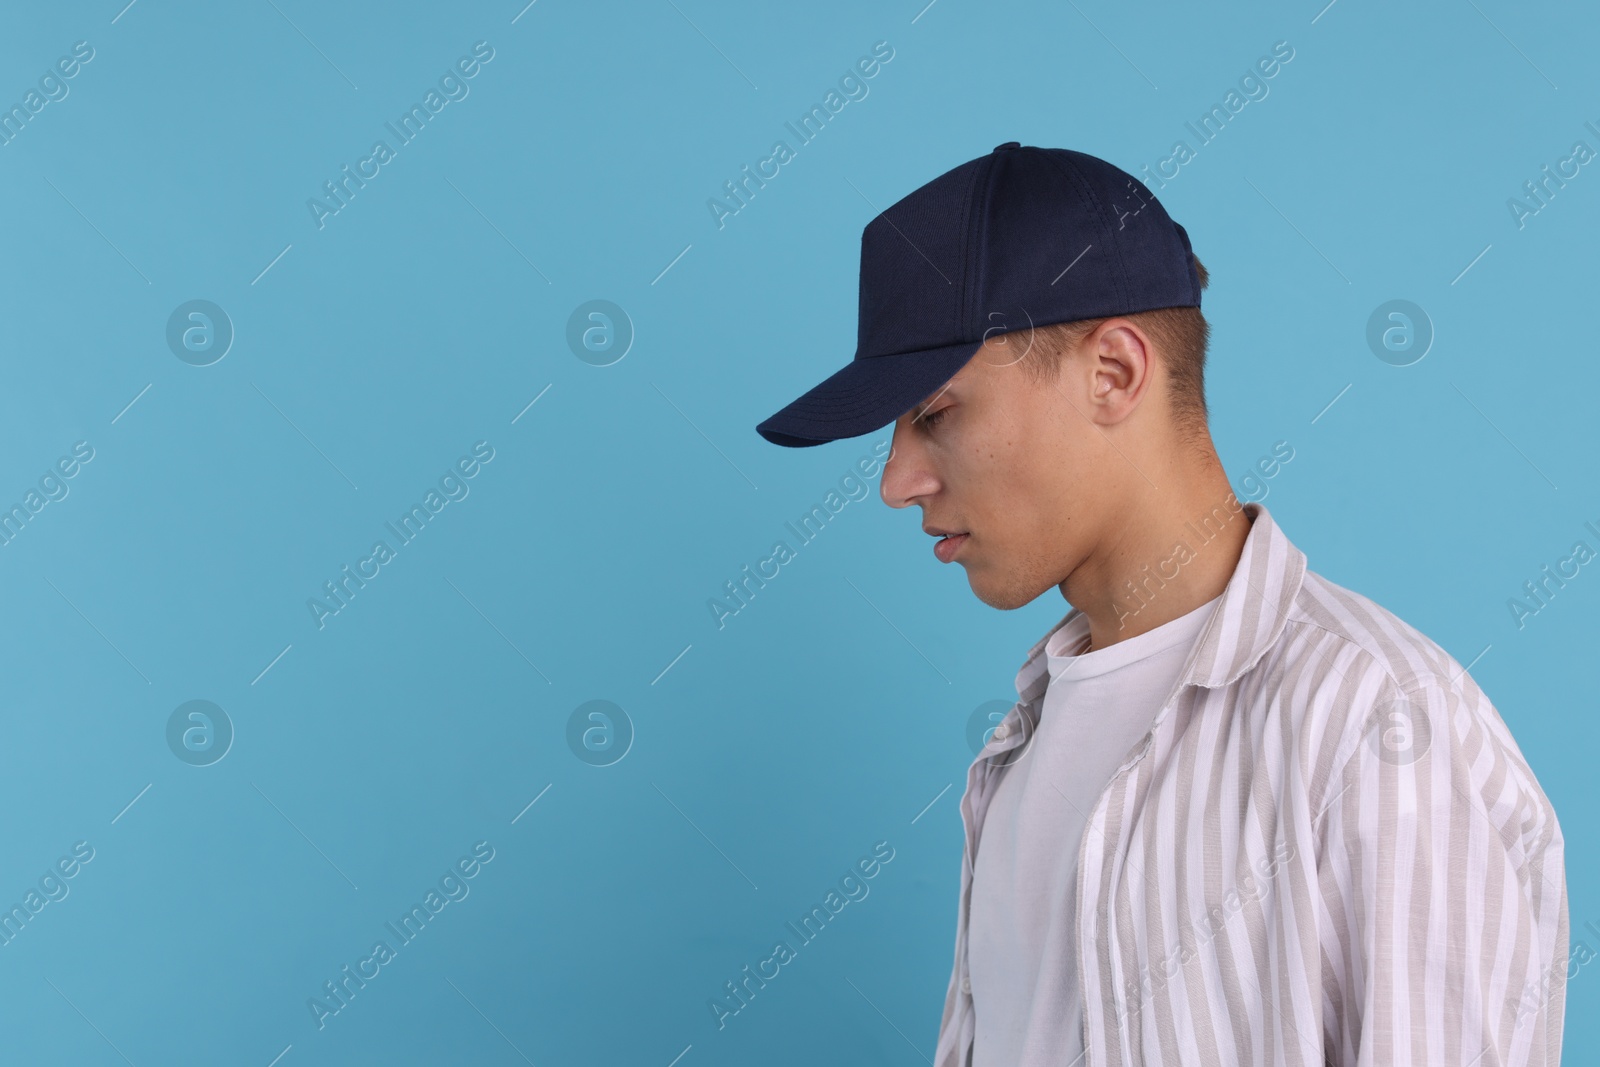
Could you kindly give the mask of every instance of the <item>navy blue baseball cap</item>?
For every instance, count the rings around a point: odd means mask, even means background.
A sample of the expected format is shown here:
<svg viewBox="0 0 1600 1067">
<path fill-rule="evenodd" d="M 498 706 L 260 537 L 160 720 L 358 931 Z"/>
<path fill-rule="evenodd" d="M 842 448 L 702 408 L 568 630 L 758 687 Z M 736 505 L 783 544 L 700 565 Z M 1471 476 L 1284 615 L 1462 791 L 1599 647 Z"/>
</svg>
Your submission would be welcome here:
<svg viewBox="0 0 1600 1067">
<path fill-rule="evenodd" d="M 1104 160 L 1077 151 L 1005 143 L 920 187 L 872 219 L 862 231 L 857 349 L 852 361 L 757 426 L 760 435 L 779 446 L 804 447 L 866 434 L 893 422 L 946 383 L 976 354 L 988 336 L 1050 324 L 1181 306 L 1200 307 L 1201 287 L 1188 235 L 1138 179 Z"/>
</svg>

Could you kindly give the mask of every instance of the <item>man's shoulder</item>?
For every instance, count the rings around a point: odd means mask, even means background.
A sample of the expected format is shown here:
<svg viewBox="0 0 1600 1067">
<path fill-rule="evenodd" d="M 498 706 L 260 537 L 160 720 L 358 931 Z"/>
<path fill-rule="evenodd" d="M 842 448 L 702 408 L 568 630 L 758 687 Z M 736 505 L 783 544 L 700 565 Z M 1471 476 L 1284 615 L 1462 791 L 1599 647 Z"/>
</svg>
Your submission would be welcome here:
<svg viewBox="0 0 1600 1067">
<path fill-rule="evenodd" d="M 1308 570 L 1289 616 L 1290 640 L 1280 641 L 1280 655 L 1289 660 L 1319 658 L 1329 665 L 1328 693 L 1338 692 L 1320 725 L 1334 727 L 1336 751 L 1345 758 L 1371 747 L 1378 761 L 1340 759 L 1354 768 L 1409 764 L 1434 747 L 1443 761 L 1434 769 L 1443 774 L 1446 769 L 1483 792 L 1486 807 L 1494 802 L 1486 793 L 1513 783 L 1526 804 L 1545 810 L 1552 828 L 1554 814 L 1529 764 L 1497 708 L 1460 662 L 1419 630 L 1369 598 Z"/>
<path fill-rule="evenodd" d="M 1452 737 L 1493 737 L 1492 747 L 1516 763 L 1523 760 L 1497 709 L 1460 662 L 1427 635 L 1371 599 L 1307 569 L 1286 614 L 1282 632 L 1255 667 L 1254 690 L 1292 720 L 1291 731 L 1305 736 L 1324 774 L 1337 779 L 1341 768 L 1366 766 L 1365 759 L 1353 759 L 1364 746 L 1396 743 L 1413 734 L 1427 735 L 1452 748 Z M 1454 757 L 1471 757 L 1460 750 Z"/>
<path fill-rule="evenodd" d="M 1337 672 L 1339 663 L 1376 679 L 1386 678 L 1393 686 L 1386 699 L 1420 699 L 1431 693 L 1453 692 L 1474 702 L 1487 699 L 1472 680 L 1465 667 L 1427 635 L 1375 601 L 1308 569 L 1288 613 L 1285 641 L 1280 641 L 1283 655 L 1317 658 Z M 1349 681 L 1348 670 L 1340 673 Z"/>
<path fill-rule="evenodd" d="M 1555 810 L 1500 712 L 1471 676 L 1465 667 L 1430 638 L 1369 598 L 1308 571 L 1287 621 L 1296 632 L 1278 645 L 1289 659 L 1320 656 L 1343 665 L 1342 677 L 1334 674 L 1322 699 L 1308 702 L 1325 705 L 1323 716 L 1307 716 L 1301 726 L 1330 728 L 1334 771 L 1323 783 L 1327 795 L 1357 803 L 1356 780 L 1380 780 L 1378 791 L 1415 792 L 1409 800 L 1395 802 L 1402 810 L 1414 810 L 1428 802 L 1463 802 L 1483 815 L 1498 833 L 1514 866 L 1545 857 L 1559 870 L 1564 844 Z M 1450 790 L 1436 793 L 1430 782 L 1441 777 L 1448 779 Z M 1330 810 L 1336 805 L 1325 799 L 1317 810 Z M 1527 869 L 1517 875 L 1526 883 Z"/>
</svg>

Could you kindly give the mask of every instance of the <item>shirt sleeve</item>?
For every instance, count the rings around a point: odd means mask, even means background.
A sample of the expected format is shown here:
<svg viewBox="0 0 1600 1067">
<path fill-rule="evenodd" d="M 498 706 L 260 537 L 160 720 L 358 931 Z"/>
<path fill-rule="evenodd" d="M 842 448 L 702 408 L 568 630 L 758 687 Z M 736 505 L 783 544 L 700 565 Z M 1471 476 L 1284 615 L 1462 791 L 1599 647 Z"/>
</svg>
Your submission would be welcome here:
<svg viewBox="0 0 1600 1067">
<path fill-rule="evenodd" d="M 1342 773 L 1329 781 L 1318 870 L 1323 902 L 1324 1038 L 1328 1062 L 1343 1067 L 1442 1065 L 1485 1067 L 1558 1067 L 1561 1052 L 1569 937 L 1563 838 L 1553 810 L 1497 712 L 1468 677 L 1459 688 L 1432 683 L 1403 692 L 1392 684 L 1360 722 Z"/>
</svg>

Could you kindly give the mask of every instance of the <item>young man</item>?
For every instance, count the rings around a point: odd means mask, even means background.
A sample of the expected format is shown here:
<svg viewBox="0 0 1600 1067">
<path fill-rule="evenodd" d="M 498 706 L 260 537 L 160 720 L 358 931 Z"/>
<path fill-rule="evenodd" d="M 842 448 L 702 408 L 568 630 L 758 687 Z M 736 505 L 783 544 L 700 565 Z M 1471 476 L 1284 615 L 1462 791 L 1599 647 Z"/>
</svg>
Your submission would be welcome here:
<svg viewBox="0 0 1600 1067">
<path fill-rule="evenodd" d="M 1459 662 L 1375 602 L 1318 576 L 1260 503 L 1239 503 L 1207 432 L 1202 372 L 1208 329 L 1198 307 L 1207 279 L 1186 234 L 1139 181 L 1091 155 L 1009 143 L 930 182 L 870 221 L 862 236 L 858 351 L 852 362 L 757 427 L 769 441 L 798 448 L 896 425 L 880 492 L 891 507 L 919 506 L 939 560 L 962 564 L 975 595 L 994 608 L 1019 608 L 1056 586 L 1073 609 L 1032 647 L 1016 679 L 1019 698 L 970 767 L 961 809 L 966 835 L 954 963 L 939 1033 L 935 1067 L 1067 1065 L 1546 1065 L 1560 1062 L 1569 935 L 1563 839 L 1554 811 L 1497 711 Z"/>
</svg>

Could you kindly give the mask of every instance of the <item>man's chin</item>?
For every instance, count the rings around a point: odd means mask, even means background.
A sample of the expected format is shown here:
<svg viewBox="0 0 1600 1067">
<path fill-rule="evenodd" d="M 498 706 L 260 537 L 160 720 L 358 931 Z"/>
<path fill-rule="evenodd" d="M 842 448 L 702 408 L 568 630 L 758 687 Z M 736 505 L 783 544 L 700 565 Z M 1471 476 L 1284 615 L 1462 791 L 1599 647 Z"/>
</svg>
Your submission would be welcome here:
<svg viewBox="0 0 1600 1067">
<path fill-rule="evenodd" d="M 1035 600 L 1043 590 L 1031 590 L 1022 586 L 1004 583 L 997 584 L 987 580 L 987 576 L 981 573 L 976 575 L 968 568 L 969 585 L 977 598 L 986 605 L 997 610 L 1014 610 L 1025 606 Z"/>
</svg>

